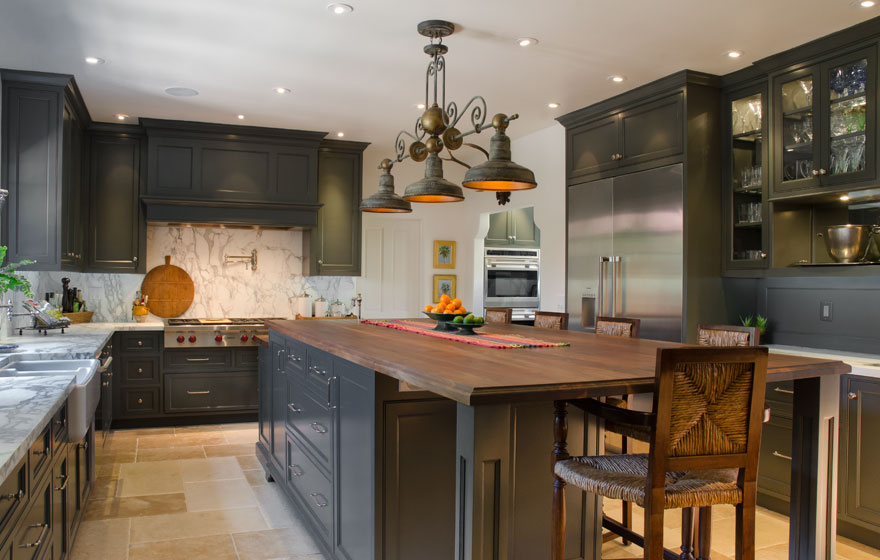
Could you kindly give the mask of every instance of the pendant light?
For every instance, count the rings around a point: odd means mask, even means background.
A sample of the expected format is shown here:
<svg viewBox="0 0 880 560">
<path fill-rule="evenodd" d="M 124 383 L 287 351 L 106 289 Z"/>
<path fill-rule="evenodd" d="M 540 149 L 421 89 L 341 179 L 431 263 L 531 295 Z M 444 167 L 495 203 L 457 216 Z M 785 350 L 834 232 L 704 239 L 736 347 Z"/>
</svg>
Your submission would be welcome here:
<svg viewBox="0 0 880 560">
<path fill-rule="evenodd" d="M 465 175 L 462 186 L 476 190 L 506 192 L 533 189 L 537 186 L 534 173 L 530 170 L 511 161 L 510 137 L 505 132 L 510 120 L 518 115 L 514 115 L 510 118 L 502 114 L 498 114 L 493 117 L 492 125 L 496 131 L 490 141 L 489 160 L 469 168 Z"/>
<path fill-rule="evenodd" d="M 411 213 L 412 209 L 411 204 L 395 193 L 394 186 L 394 179 L 390 171 L 394 163 L 389 159 L 384 159 L 380 164 L 379 168 L 383 170 L 379 179 L 379 191 L 373 195 L 362 200 L 360 206 L 361 211 L 365 212 L 384 213 Z"/>
</svg>

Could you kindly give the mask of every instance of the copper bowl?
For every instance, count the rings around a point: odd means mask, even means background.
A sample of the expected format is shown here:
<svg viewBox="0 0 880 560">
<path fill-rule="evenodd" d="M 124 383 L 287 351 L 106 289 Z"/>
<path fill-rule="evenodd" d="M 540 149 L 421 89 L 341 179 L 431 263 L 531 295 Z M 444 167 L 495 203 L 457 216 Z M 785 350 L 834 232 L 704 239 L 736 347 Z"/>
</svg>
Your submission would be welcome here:
<svg viewBox="0 0 880 560">
<path fill-rule="evenodd" d="M 872 236 L 872 226 L 847 224 L 828 227 L 824 237 L 827 251 L 833 260 L 840 263 L 854 263 L 864 259 Z"/>
</svg>

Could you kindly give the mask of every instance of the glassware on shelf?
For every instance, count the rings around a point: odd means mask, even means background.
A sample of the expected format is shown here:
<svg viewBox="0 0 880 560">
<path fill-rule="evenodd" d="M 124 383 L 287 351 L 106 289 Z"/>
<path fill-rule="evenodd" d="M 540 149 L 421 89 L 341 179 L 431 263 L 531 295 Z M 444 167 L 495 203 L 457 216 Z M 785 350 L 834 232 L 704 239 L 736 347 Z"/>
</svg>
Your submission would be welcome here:
<svg viewBox="0 0 880 560">
<path fill-rule="evenodd" d="M 760 224 L 762 221 L 762 203 L 758 202 L 739 203 L 737 223 L 741 225 L 749 225 Z"/>
<path fill-rule="evenodd" d="M 754 191 L 760 191 L 762 184 L 762 167 L 760 166 L 743 167 L 741 171 L 741 185 L 740 190 L 745 192 Z"/>
<path fill-rule="evenodd" d="M 862 59 L 855 63 L 832 68 L 830 72 L 830 98 L 833 100 L 846 97 L 855 96 L 864 93 L 866 89 L 867 75 L 867 59 Z"/>
<path fill-rule="evenodd" d="M 761 129 L 762 118 L 762 94 L 757 94 L 752 96 L 732 101 L 731 105 L 731 129 L 733 135 L 741 135 L 749 133 L 759 133 Z"/>
<path fill-rule="evenodd" d="M 787 82 L 782 84 L 782 108 L 784 113 L 788 113 L 805 109 L 812 106 L 813 81 L 811 77 L 805 77 Z"/>
<path fill-rule="evenodd" d="M 846 134 L 851 134 L 865 131 L 866 119 L 866 99 L 863 95 L 853 99 L 845 100 L 838 103 L 832 104 L 829 119 L 830 128 L 832 136 L 840 136 Z"/>
<path fill-rule="evenodd" d="M 863 171 L 865 168 L 865 139 L 864 135 L 857 136 L 840 139 L 832 140 L 831 147 L 831 166 L 830 173 L 836 175 Z"/>
<path fill-rule="evenodd" d="M 812 174 L 813 168 L 813 164 L 812 160 L 803 159 L 801 160 L 797 160 L 797 173 L 796 178 L 801 179 L 805 178 L 809 178 Z"/>
</svg>

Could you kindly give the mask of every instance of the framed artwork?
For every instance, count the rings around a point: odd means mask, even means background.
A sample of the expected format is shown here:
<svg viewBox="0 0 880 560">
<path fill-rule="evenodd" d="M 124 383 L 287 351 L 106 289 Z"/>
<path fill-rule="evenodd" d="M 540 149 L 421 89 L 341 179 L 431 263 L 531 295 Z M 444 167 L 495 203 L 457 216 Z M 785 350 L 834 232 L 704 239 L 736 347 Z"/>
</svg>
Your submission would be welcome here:
<svg viewBox="0 0 880 560">
<path fill-rule="evenodd" d="M 455 300 L 456 296 L 456 275 L 433 275 L 433 301 L 438 304 L 441 296 L 444 294 Z"/>
<path fill-rule="evenodd" d="M 456 248 L 456 242 L 454 241 L 435 240 L 433 252 L 434 268 L 455 268 Z"/>
</svg>

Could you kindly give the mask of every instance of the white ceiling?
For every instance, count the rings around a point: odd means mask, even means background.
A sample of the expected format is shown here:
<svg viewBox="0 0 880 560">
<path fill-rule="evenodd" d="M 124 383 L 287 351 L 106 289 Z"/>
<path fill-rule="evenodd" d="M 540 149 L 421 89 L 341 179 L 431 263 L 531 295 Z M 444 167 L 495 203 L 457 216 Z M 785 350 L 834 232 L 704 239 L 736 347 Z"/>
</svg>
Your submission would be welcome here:
<svg viewBox="0 0 880 560">
<path fill-rule="evenodd" d="M 416 33 L 416 23 L 425 19 L 448 19 L 460 27 L 447 43 L 448 97 L 462 105 L 479 93 L 487 99 L 490 112 L 520 113 L 521 119 L 509 129 L 514 137 L 551 125 L 554 117 L 685 68 L 719 74 L 729 73 L 759 59 L 879 15 L 880 7 L 867 9 L 852 6 L 849 0 L 455 0 L 348 0 L 356 11 L 339 17 L 326 10 L 327 0 L 0 0 L 0 67 L 74 73 L 94 120 L 111 121 L 115 113 L 149 117 L 345 132 L 345 139 L 379 142 L 391 148 L 396 131 L 413 127 L 423 95 L 425 68 L 429 60 L 421 48 L 428 41 Z M 171 85 L 198 89 L 199 97 L 172 98 L 162 91 Z M 528 49 L 517 46 L 517 37 L 537 37 L 541 43 Z M 107 63 L 90 67 L 82 59 L 89 55 L 104 58 Z M 723 54 L 732 49 L 743 50 L 743 57 L 734 61 Z M 622 85 L 606 80 L 613 73 L 628 77 Z M 280 97 L 271 90 L 280 85 L 294 93 Z M 550 100 L 561 103 L 561 109 L 548 109 Z"/>
</svg>

